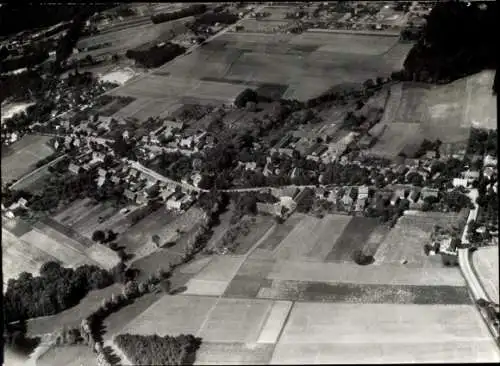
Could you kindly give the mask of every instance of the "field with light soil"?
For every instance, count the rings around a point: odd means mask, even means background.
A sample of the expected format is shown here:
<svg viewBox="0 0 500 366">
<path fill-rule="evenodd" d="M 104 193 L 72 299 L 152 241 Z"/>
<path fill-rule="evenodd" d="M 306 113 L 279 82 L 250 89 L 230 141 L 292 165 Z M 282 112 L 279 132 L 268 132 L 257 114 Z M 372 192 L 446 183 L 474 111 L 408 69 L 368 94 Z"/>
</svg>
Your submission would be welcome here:
<svg viewBox="0 0 500 366">
<path fill-rule="evenodd" d="M 493 246 L 491 247 L 486 247 L 480 248 L 472 254 L 472 261 L 473 267 L 478 276 L 480 282 L 491 300 L 498 303 L 499 295 L 499 259 L 498 255 L 499 253 L 498 246 Z"/>
<path fill-rule="evenodd" d="M 357 305 L 349 304 L 295 303 L 273 355 L 271 364 L 332 363 L 363 363 L 446 362 L 492 362 L 500 360 L 499 351 L 473 306 L 469 305 L 404 305 L 370 304 Z"/>
</svg>

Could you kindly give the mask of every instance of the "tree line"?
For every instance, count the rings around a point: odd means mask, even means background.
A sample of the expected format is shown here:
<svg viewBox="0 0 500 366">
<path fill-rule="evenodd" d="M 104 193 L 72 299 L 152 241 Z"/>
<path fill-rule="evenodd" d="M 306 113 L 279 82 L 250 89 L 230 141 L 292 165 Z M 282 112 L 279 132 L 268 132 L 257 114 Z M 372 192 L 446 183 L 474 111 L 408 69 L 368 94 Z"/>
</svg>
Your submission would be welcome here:
<svg viewBox="0 0 500 366">
<path fill-rule="evenodd" d="M 175 11 L 167 13 L 162 13 L 156 14 L 151 16 L 151 19 L 154 24 L 157 24 L 178 19 L 199 14 L 204 13 L 207 8 L 205 4 L 194 4 L 185 8 Z"/>
<path fill-rule="evenodd" d="M 137 63 L 145 67 L 152 68 L 157 67 L 173 59 L 184 52 L 187 49 L 175 43 L 168 42 L 161 46 L 153 46 L 148 49 L 142 50 L 138 49 L 126 51 L 126 57 L 133 60 Z"/>
</svg>

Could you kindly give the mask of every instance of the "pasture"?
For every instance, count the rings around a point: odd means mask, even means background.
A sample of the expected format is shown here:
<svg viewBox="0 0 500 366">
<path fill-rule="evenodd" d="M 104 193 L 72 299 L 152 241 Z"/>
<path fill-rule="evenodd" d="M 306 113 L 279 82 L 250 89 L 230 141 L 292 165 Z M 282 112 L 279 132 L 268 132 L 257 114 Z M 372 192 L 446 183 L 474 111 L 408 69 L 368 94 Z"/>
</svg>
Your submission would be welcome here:
<svg viewBox="0 0 500 366">
<path fill-rule="evenodd" d="M 476 272 L 481 283 L 486 292 L 493 302 L 497 302 L 499 298 L 499 269 L 498 246 L 494 246 L 490 247 L 486 247 L 480 248 L 472 254 L 472 262 L 475 272 Z"/>
<path fill-rule="evenodd" d="M 332 363 L 401 363 L 410 361 L 417 362 L 490 362 L 499 360 L 499 351 L 473 306 L 467 305 L 408 305 L 296 303 L 293 308 L 273 355 L 271 364 Z"/>
<path fill-rule="evenodd" d="M 9 151 L 12 153 L 2 157 L 1 166 L 1 177 L 4 184 L 18 179 L 36 169 L 35 163 L 49 156 L 54 153 L 54 149 L 47 143 L 53 138 L 45 136 L 27 135 L 20 140 L 9 146 Z"/>
</svg>

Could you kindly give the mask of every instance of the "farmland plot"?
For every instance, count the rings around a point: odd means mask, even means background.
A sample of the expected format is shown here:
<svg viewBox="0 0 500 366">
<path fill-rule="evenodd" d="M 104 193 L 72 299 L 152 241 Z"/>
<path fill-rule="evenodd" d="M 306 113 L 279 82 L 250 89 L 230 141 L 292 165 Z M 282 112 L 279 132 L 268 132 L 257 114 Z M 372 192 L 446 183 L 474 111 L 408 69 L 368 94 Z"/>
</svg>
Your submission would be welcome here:
<svg viewBox="0 0 500 366">
<path fill-rule="evenodd" d="M 392 265 L 386 264 L 378 266 L 362 266 L 352 263 L 316 263 L 312 264 L 304 261 L 288 261 L 282 260 L 277 262 L 268 277 L 269 279 L 320 282 L 338 282 L 347 283 L 370 284 L 412 285 L 431 286 L 445 285 L 450 286 L 464 286 L 465 282 L 459 270 L 455 268 L 409 268 L 399 265 Z"/>
<path fill-rule="evenodd" d="M 272 33 L 285 28 L 290 22 L 290 20 L 264 20 L 246 19 L 238 24 L 244 27 L 244 32 L 268 33 Z"/>
<path fill-rule="evenodd" d="M 270 236 L 269 236 L 260 244 L 258 248 L 263 250 L 274 251 L 279 244 L 293 229 L 304 217 L 301 215 L 294 214 L 288 218 L 283 224 L 277 225 L 273 231 Z"/>
<path fill-rule="evenodd" d="M 388 125 L 380 137 L 377 143 L 367 151 L 371 154 L 382 157 L 393 158 L 397 156 L 404 148 L 406 145 L 419 144 L 424 140 L 424 131 L 420 124 L 416 123 L 393 123 Z"/>
<path fill-rule="evenodd" d="M 352 255 L 354 251 L 361 249 L 364 247 L 366 241 L 372 232 L 379 224 L 378 219 L 374 218 L 357 217 L 353 217 L 341 232 L 332 249 L 326 258 L 326 261 L 337 261 L 339 260 L 348 261 L 352 260 Z"/>
<path fill-rule="evenodd" d="M 463 286 L 423 286 L 401 285 L 342 283 L 334 283 L 286 280 L 274 280 L 267 284 L 263 284 L 257 294 L 249 297 L 279 300 L 343 303 L 376 303 L 399 304 L 470 304 L 471 302 L 467 288 Z"/>
<path fill-rule="evenodd" d="M 97 263 L 89 258 L 80 248 L 76 248 L 69 244 L 57 240 L 39 230 L 35 229 L 20 237 L 20 239 L 58 259 L 65 265 L 76 267 L 84 264 L 97 265 Z"/>
<path fill-rule="evenodd" d="M 95 363 L 95 354 L 88 345 L 72 345 L 70 346 L 64 346 L 60 347 L 56 346 L 52 346 L 49 350 L 41 355 L 36 361 L 36 366 L 51 366 L 56 365 L 75 366 L 90 365 Z"/>
<path fill-rule="evenodd" d="M 494 73 L 491 71 L 484 71 L 466 78 L 466 88 L 467 100 L 465 108 L 465 114 L 462 127 L 471 127 L 491 129 L 497 129 L 497 114 L 496 99 L 492 92 L 491 88 L 493 83 Z"/>
<path fill-rule="evenodd" d="M 234 343 L 202 342 L 201 348 L 197 351 L 195 365 L 267 365 L 272 356 L 273 349 L 273 345 L 269 344 L 249 344 L 232 342 Z"/>
<path fill-rule="evenodd" d="M 486 292 L 493 301 L 498 301 L 499 297 L 499 270 L 498 249 L 498 246 L 481 248 L 480 248 L 472 254 L 472 260 L 474 268 L 482 285 Z"/>
<path fill-rule="evenodd" d="M 148 76 L 131 82 L 125 85 L 125 87 L 117 91 L 112 91 L 111 94 L 130 96 L 136 98 L 173 98 L 183 94 L 197 85 L 199 81 L 187 78 L 179 77 L 152 75 L 148 75 Z"/>
<path fill-rule="evenodd" d="M 264 216 L 258 216 L 254 218 L 257 220 L 254 224 L 250 223 L 249 227 L 250 231 L 247 235 L 240 235 L 235 239 L 236 247 L 232 254 L 237 255 L 243 255 L 247 253 L 259 240 L 265 240 L 265 236 L 274 224 L 274 220 L 270 217 Z"/>
<path fill-rule="evenodd" d="M 360 35 L 320 32 L 307 31 L 293 39 L 290 43 L 301 45 L 319 44 L 324 45 L 319 48 L 319 50 L 327 52 L 338 53 L 347 53 L 365 55 L 380 55 L 388 51 L 392 46 L 398 42 L 398 36 L 382 36 Z"/>
<path fill-rule="evenodd" d="M 45 136 L 26 135 L 19 141 L 9 146 L 9 150 L 13 152 L 6 157 L 2 157 L 1 172 L 1 177 L 4 184 L 10 182 L 8 181 L 16 180 L 36 169 L 35 164 L 39 161 L 51 155 L 55 150 L 47 143 L 53 138 Z"/>
<path fill-rule="evenodd" d="M 439 305 L 337 304 L 305 303 L 297 303 L 292 310 L 272 359 L 271 364 L 304 363 L 353 363 L 361 361 L 366 363 L 403 362 L 410 360 L 416 362 L 476 362 L 480 360 L 487 362 L 498 361 L 500 358 L 498 349 L 474 308 L 468 305 L 443 306 Z M 374 319 L 373 314 L 378 314 Z"/>
</svg>

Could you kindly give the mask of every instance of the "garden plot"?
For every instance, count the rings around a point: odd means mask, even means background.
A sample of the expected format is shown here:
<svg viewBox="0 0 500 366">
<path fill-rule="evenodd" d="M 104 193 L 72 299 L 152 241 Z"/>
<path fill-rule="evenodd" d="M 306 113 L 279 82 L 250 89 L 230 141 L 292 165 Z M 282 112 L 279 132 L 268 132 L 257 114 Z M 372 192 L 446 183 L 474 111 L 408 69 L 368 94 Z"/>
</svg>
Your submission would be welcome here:
<svg viewBox="0 0 500 366">
<path fill-rule="evenodd" d="M 351 261 L 354 251 L 363 249 L 367 240 L 372 232 L 379 226 L 379 222 L 377 218 L 354 217 L 350 221 L 344 220 L 349 223 L 342 227 L 342 230 L 337 230 L 338 236 L 334 243 L 333 248 L 327 256 L 325 261 Z M 331 237 L 331 233 L 329 233 L 327 237 Z"/>
<path fill-rule="evenodd" d="M 168 115 L 174 111 L 178 106 L 178 98 L 161 98 L 159 99 L 152 99 L 145 105 L 140 109 L 133 113 L 128 114 L 127 117 L 135 118 L 139 121 L 145 121 L 152 116 L 153 118 Z"/>
<path fill-rule="evenodd" d="M 158 235 L 160 238 L 160 244 L 163 245 L 167 243 L 175 243 L 175 245 L 169 247 L 169 251 L 173 252 L 180 255 L 184 252 L 186 243 L 184 238 L 194 234 L 203 216 L 203 211 L 196 207 L 192 207 L 184 213 L 174 217 L 172 213 L 168 212 L 161 220 L 166 219 L 170 219 L 170 223 L 166 221 L 164 225 L 156 225 L 157 222 L 152 222 L 147 232 L 139 233 L 136 229 L 133 234 L 140 235 L 143 241 L 143 245 L 134 252 L 137 258 L 143 257 L 149 255 L 157 250 L 157 245 L 152 240 L 152 235 Z M 153 215 L 157 216 L 166 211 L 164 208 L 160 208 L 159 210 L 149 216 Z M 135 225 L 140 225 L 142 221 L 137 224 Z M 145 236 L 149 233 L 149 237 Z M 129 235 L 126 239 L 130 239 Z"/>
<path fill-rule="evenodd" d="M 62 211 L 52 217 L 56 221 L 62 224 L 70 227 L 75 224 L 79 220 L 80 220 L 84 214 L 90 210 L 92 206 L 96 207 L 97 205 L 93 205 L 94 201 L 88 197 L 83 199 L 74 201 L 70 206 L 66 208 Z"/>
<path fill-rule="evenodd" d="M 450 268 L 409 268 L 399 265 L 380 265 L 362 266 L 352 263 L 315 263 L 312 266 L 310 262 L 298 261 L 288 261 L 282 260 L 277 262 L 268 277 L 269 279 L 320 282 L 334 282 L 368 284 L 416 285 L 427 286 L 464 286 L 465 282 L 458 269 Z"/>
<path fill-rule="evenodd" d="M 490 70 L 486 70 L 474 75 L 467 77 L 466 82 L 466 88 L 467 102 L 465 108 L 465 114 L 462 127 L 471 127 L 491 129 L 497 129 L 497 111 L 496 98 L 492 92 L 492 87 L 494 76 L 494 72 Z"/>
<path fill-rule="evenodd" d="M 103 204 L 99 203 L 91 208 L 77 221 L 71 226 L 74 230 L 78 232 L 82 235 L 86 237 L 91 238 L 93 232 L 102 224 L 99 222 L 99 218 L 104 221 L 111 217 L 119 211 L 117 207 L 113 207 L 107 202 Z"/>
<path fill-rule="evenodd" d="M 356 362 L 377 363 L 393 362 L 400 363 L 411 361 L 420 362 L 475 362 L 479 360 L 488 362 L 500 360 L 499 351 L 473 306 L 467 305 L 412 305 L 295 303 L 271 361 L 272 364 L 305 363 L 352 363 Z"/>
<path fill-rule="evenodd" d="M 283 224 L 277 225 L 271 234 L 259 245 L 258 249 L 269 251 L 272 253 L 281 242 L 294 228 L 303 218 L 305 216 L 298 214 L 292 214 Z"/>
<path fill-rule="evenodd" d="M 147 98 L 136 98 L 133 102 L 122 108 L 118 111 L 114 113 L 112 117 L 119 118 L 126 118 L 132 116 L 140 111 L 145 108 L 148 104 L 152 103 L 151 99 Z"/>
<path fill-rule="evenodd" d="M 201 99 L 201 100 L 205 99 L 218 101 L 218 103 L 231 104 L 234 100 L 241 92 L 247 88 L 245 85 L 237 85 L 228 83 L 224 83 L 207 81 L 201 81 L 198 86 L 191 90 L 186 92 L 183 96 L 190 98 Z"/>
<path fill-rule="evenodd" d="M 273 304 L 268 316 L 265 324 L 261 331 L 257 343 L 274 344 L 278 341 L 279 336 L 293 305 L 293 303 L 289 301 L 275 301 Z"/>
<path fill-rule="evenodd" d="M 45 136 L 27 135 L 20 140 L 9 146 L 9 150 L 12 153 L 2 157 L 1 166 L 1 175 L 2 181 L 5 184 L 11 181 L 16 180 L 36 169 L 35 164 L 39 161 L 46 158 L 54 153 L 54 149 L 47 143 L 53 138 Z"/>
<path fill-rule="evenodd" d="M 291 12 L 292 9 L 288 6 L 267 6 L 262 9 L 262 12 L 270 13 L 270 15 L 263 19 L 270 19 L 275 20 L 286 19 L 286 17 L 287 13 Z"/>
<path fill-rule="evenodd" d="M 474 268 L 483 287 L 493 302 L 498 302 L 499 296 L 499 268 L 498 245 L 493 247 L 488 247 L 480 248 L 472 254 L 472 260 Z"/>
<path fill-rule="evenodd" d="M 118 241 L 119 245 L 124 245 L 127 253 L 135 253 L 140 248 L 146 245 L 153 246 L 152 239 L 152 235 L 159 234 L 162 230 L 166 230 L 169 224 L 173 222 L 178 215 L 169 211 L 163 207 L 150 214 L 127 230 L 126 232 L 121 235 Z"/>
</svg>

